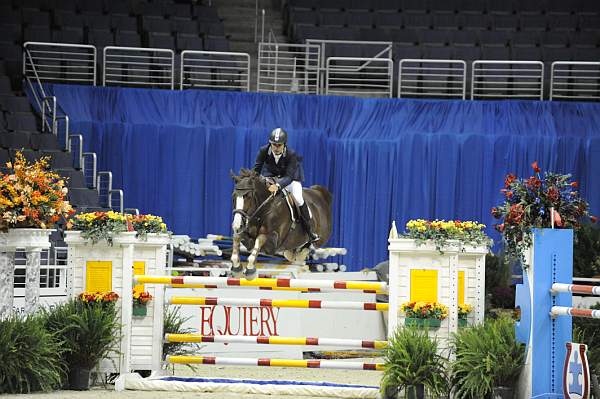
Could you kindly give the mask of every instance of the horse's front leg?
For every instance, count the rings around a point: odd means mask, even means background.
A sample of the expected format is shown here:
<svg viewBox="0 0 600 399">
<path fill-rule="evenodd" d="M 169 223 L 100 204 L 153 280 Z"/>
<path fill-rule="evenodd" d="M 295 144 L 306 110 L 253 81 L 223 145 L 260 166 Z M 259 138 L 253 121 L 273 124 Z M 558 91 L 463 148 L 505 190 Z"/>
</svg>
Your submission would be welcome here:
<svg viewBox="0 0 600 399">
<path fill-rule="evenodd" d="M 253 280 L 256 276 L 256 267 L 255 263 L 259 253 L 262 247 L 267 240 L 268 236 L 262 232 L 255 240 L 255 244 L 248 259 L 248 261 L 246 265 L 245 276 L 247 280 Z"/>
<path fill-rule="evenodd" d="M 233 239 L 233 243 L 231 259 L 232 266 L 231 267 L 231 272 L 233 276 L 238 278 L 242 276 L 243 268 L 240 263 L 240 258 L 239 251 L 240 243 L 241 239 L 239 234 L 234 234 Z"/>
</svg>

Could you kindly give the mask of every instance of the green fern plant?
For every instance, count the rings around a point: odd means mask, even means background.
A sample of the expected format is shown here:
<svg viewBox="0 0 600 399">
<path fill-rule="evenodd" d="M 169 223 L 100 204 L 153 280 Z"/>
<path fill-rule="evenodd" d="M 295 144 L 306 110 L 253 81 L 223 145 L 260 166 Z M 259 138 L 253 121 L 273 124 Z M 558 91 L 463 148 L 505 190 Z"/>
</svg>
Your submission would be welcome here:
<svg viewBox="0 0 600 399">
<path fill-rule="evenodd" d="M 460 330 L 453 336 L 453 344 L 456 358 L 451 367 L 451 380 L 455 398 L 475 399 L 490 398 L 494 387 L 512 387 L 519 376 L 524 360 L 524 347 L 515 340 L 514 321 L 507 317 L 502 317 L 495 320 L 488 319 L 485 323 L 474 327 Z"/>
<path fill-rule="evenodd" d="M 164 334 L 186 334 L 195 333 L 194 329 L 183 327 L 192 317 L 185 317 L 181 315 L 181 306 L 170 306 L 165 308 L 163 327 Z M 163 356 L 172 355 L 183 355 L 181 356 L 196 354 L 201 347 L 201 346 L 196 343 L 170 342 L 163 342 Z M 196 368 L 192 365 L 187 365 L 190 369 L 195 370 Z"/>
<path fill-rule="evenodd" d="M 446 370 L 448 360 L 438 353 L 438 342 L 429 337 L 426 330 L 410 326 L 400 327 L 388 341 L 388 345 L 384 351 L 384 369 L 381 381 L 381 391 L 385 393 L 391 390 L 402 390 L 423 384 L 431 395 L 440 396 L 446 395 L 448 391 L 448 380 Z"/>
<path fill-rule="evenodd" d="M 48 391 L 60 387 L 61 382 L 66 374 L 66 368 L 62 358 L 63 349 L 59 338 L 45 329 L 42 318 L 36 315 L 22 317 L 13 315 L 0 320 L 0 394 L 9 393 L 28 393 L 34 391 Z"/>
</svg>

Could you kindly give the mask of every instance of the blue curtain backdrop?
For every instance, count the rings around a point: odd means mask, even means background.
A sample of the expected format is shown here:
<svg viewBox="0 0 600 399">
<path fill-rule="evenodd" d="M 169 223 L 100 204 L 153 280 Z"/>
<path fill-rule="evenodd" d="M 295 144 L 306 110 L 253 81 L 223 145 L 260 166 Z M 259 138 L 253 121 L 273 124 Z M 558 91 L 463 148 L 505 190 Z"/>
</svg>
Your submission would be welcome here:
<svg viewBox="0 0 600 399">
<path fill-rule="evenodd" d="M 198 91 L 175 91 L 59 85 L 48 85 L 48 91 L 57 97 L 60 105 L 70 118 L 72 132 L 81 132 L 85 140 L 85 150 L 98 152 L 99 170 L 112 170 L 115 187 L 125 189 L 125 206 L 139 208 L 141 212 L 161 215 L 174 233 L 200 237 L 208 233 L 229 234 L 231 221 L 231 192 L 233 185 L 228 172 L 252 165 L 258 147 L 264 144 L 272 127 L 284 127 L 290 134 L 290 145 L 304 156 L 305 185 L 321 184 L 332 190 L 334 229 L 329 245 L 346 247 L 350 251 L 340 261 L 353 270 L 369 267 L 386 258 L 387 238 L 392 219 L 401 228 L 411 218 L 478 220 L 487 224 L 489 232 L 497 242 L 500 236 L 492 232 L 490 208 L 500 202 L 504 175 L 510 172 L 529 177 L 531 163 L 537 159 L 543 170 L 570 173 L 579 181 L 582 194 L 590 203 L 596 215 L 600 210 L 600 104 L 522 101 L 387 100 L 340 97 Z"/>
</svg>

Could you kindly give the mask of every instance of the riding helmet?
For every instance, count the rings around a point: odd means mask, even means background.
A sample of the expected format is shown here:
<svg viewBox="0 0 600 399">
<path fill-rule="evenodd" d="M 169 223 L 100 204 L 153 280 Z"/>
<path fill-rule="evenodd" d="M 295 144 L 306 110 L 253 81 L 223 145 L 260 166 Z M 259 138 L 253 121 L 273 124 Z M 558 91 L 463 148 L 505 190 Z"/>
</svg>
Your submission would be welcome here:
<svg viewBox="0 0 600 399">
<path fill-rule="evenodd" d="M 286 144 L 287 142 L 287 133 L 281 128 L 276 128 L 270 133 L 269 142 L 272 144 Z"/>
</svg>

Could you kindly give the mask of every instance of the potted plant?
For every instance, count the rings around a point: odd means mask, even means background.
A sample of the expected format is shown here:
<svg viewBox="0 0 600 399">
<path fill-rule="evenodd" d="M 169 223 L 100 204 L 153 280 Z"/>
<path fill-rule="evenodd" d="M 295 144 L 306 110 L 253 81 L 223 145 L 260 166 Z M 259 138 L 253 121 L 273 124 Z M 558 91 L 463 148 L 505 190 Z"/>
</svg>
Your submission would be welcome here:
<svg viewBox="0 0 600 399">
<path fill-rule="evenodd" d="M 381 381 L 381 391 L 387 397 L 395 397 L 399 391 L 403 390 L 408 398 L 424 398 L 425 390 L 435 397 L 445 395 L 448 391 L 448 381 L 446 372 L 447 360 L 438 353 L 438 345 L 436 340 L 429 337 L 427 331 L 420 329 L 415 326 L 405 326 L 398 328 L 388 341 L 388 345 L 384 350 L 384 369 Z"/>
<path fill-rule="evenodd" d="M 134 288 L 133 291 L 133 296 L 132 315 L 134 316 L 143 317 L 147 315 L 147 305 L 153 297 L 150 293 L 146 291 L 142 291 L 138 289 Z"/>
<path fill-rule="evenodd" d="M 571 181 L 571 175 L 546 172 L 542 175 L 537 160 L 531 164 L 534 174 L 526 179 L 520 179 L 511 173 L 505 177 L 504 188 L 500 190 L 504 196 L 504 202 L 499 206 L 492 208 L 491 213 L 500 222 L 494 225 L 495 229 L 501 233 L 504 241 L 504 250 L 507 261 L 518 260 L 526 268 L 524 253 L 532 245 L 531 228 L 571 228 L 575 230 L 579 229 L 583 221 L 589 220 L 594 224 L 598 219 L 594 216 L 590 216 L 588 211 L 589 207 L 588 203 L 579 196 L 577 181 Z"/>
<path fill-rule="evenodd" d="M 458 326 L 461 327 L 466 327 L 467 325 L 467 321 L 468 315 L 473 309 L 472 305 L 466 304 L 459 304 L 458 307 Z"/>
<path fill-rule="evenodd" d="M 46 312 L 46 328 L 58 336 L 63 343 L 64 351 L 64 360 L 68 369 L 68 386 L 75 390 L 89 390 L 90 376 L 91 370 L 98 365 L 99 361 L 106 357 L 118 341 L 118 331 L 120 327 L 115 304 L 119 297 L 117 293 L 111 292 L 83 292 L 77 297 Z"/>
<path fill-rule="evenodd" d="M 421 219 L 407 221 L 405 233 L 402 233 L 402 237 L 414 239 L 417 245 L 422 245 L 431 241 L 439 252 L 443 254 L 443 249 L 448 246 L 457 244 L 462 247 L 467 245 L 472 246 L 477 246 L 484 245 L 489 247 L 492 243 L 491 239 L 487 236 L 483 230 L 486 226 L 474 221 L 453 221 L 439 220 L 429 221 Z"/>
<path fill-rule="evenodd" d="M 512 399 L 514 386 L 518 378 L 524 362 L 524 346 L 516 341 L 513 320 L 507 317 L 501 317 L 495 320 L 489 319 L 483 324 L 460 330 L 453 336 L 453 343 L 455 358 L 451 365 L 451 381 L 453 388 L 453 398 L 493 398 Z"/>
<path fill-rule="evenodd" d="M 445 305 L 435 302 L 407 302 L 400 307 L 405 314 L 405 326 L 412 326 L 434 328 L 439 328 L 441 324 L 441 321 L 448 317 L 448 309 Z"/>
</svg>

